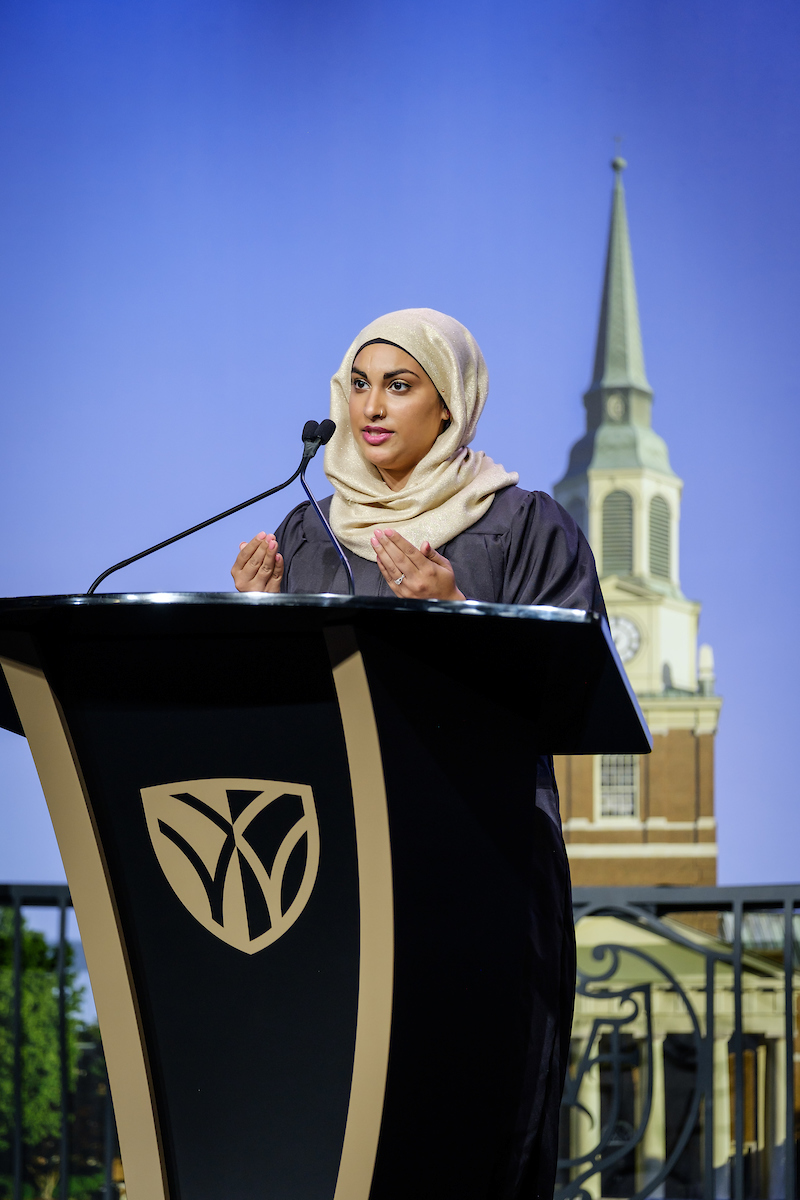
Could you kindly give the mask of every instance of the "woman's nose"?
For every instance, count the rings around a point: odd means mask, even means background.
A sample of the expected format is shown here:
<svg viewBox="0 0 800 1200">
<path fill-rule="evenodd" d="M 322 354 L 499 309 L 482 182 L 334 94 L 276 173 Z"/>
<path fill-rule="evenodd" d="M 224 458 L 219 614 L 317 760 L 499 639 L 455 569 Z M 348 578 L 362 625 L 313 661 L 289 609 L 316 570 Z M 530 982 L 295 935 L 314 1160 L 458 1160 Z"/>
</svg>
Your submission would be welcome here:
<svg viewBox="0 0 800 1200">
<path fill-rule="evenodd" d="M 364 405 L 364 413 L 368 420 L 380 418 L 385 416 L 385 410 L 382 401 L 382 397 L 372 389 L 367 393 Z"/>
</svg>

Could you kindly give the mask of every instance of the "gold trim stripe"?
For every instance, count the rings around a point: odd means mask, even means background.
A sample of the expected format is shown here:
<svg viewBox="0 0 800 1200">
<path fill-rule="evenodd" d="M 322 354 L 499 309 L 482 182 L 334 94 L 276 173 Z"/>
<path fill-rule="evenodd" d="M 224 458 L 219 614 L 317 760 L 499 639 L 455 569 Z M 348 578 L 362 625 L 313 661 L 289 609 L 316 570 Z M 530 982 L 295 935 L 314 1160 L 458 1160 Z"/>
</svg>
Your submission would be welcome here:
<svg viewBox="0 0 800 1200">
<path fill-rule="evenodd" d="M 355 819 L 359 881 L 360 935 L 359 987 L 354 1064 L 344 1142 L 334 1200 L 368 1200 L 373 1178 L 383 1111 L 387 1075 L 393 1001 L 394 927 L 391 847 L 384 777 L 378 735 L 368 682 L 361 654 L 356 651 L 333 669 L 349 764 Z"/>
<path fill-rule="evenodd" d="M 42 671 L 0 657 L 4 673 L 26 735 L 47 802 L 68 881 L 87 962 L 110 1077 L 128 1200 L 168 1200 L 144 1049 L 121 936 L 111 894 L 82 779 L 62 713 Z"/>
</svg>

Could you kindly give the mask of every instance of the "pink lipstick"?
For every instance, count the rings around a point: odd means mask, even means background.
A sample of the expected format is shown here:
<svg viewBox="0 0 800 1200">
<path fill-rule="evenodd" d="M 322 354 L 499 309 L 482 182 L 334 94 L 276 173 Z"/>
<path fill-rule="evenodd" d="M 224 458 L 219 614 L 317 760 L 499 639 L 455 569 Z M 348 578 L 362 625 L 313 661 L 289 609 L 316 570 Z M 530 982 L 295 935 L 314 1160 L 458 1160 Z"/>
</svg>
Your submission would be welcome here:
<svg viewBox="0 0 800 1200">
<path fill-rule="evenodd" d="M 365 427 L 362 431 L 362 435 L 365 441 L 370 445 L 377 446 L 382 444 L 392 436 L 393 431 L 380 427 Z"/>
</svg>

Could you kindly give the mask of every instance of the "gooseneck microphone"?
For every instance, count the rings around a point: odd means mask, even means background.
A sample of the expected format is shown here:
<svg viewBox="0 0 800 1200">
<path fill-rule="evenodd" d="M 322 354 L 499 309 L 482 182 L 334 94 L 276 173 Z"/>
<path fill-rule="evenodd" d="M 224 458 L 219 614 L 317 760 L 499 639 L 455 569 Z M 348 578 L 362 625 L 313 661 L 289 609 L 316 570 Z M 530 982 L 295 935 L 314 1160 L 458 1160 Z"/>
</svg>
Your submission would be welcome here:
<svg viewBox="0 0 800 1200">
<path fill-rule="evenodd" d="M 308 462 L 303 462 L 299 470 L 301 484 L 305 491 L 313 508 L 329 537 L 344 567 L 348 582 L 348 590 L 350 597 L 355 595 L 354 579 L 350 565 L 339 542 L 310 489 L 305 478 L 305 472 Z M 331 419 L 326 419 L 317 427 L 315 435 L 321 445 L 326 445 L 337 428 Z"/>
<path fill-rule="evenodd" d="M 320 425 L 311 419 L 304 426 L 302 434 L 303 452 L 301 462 L 291 477 L 284 482 L 256 496 L 161 542 L 110 567 L 95 579 L 87 591 L 86 595 L 93 595 L 98 585 L 115 572 L 219 521 L 288 487 L 305 469 L 322 444 L 326 444 L 335 430 L 335 424 L 327 419 Z M 312 498 L 314 504 L 349 571 L 349 567 L 330 528 Z M 318 432 L 327 426 L 324 438 Z M 308 490 L 303 478 L 303 486 Z M 353 593 L 351 576 L 351 595 Z"/>
</svg>

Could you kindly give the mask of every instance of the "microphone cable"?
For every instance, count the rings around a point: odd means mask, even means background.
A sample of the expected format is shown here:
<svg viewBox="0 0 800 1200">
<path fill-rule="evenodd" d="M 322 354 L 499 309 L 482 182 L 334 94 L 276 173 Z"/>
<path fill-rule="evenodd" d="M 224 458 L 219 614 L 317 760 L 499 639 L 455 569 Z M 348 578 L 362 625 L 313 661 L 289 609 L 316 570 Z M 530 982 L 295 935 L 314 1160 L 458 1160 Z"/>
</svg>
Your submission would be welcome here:
<svg viewBox="0 0 800 1200">
<path fill-rule="evenodd" d="M 301 464 L 299 469 L 300 481 L 319 519 L 328 535 L 345 570 L 348 582 L 348 593 L 351 597 L 355 595 L 355 586 L 351 567 L 338 540 L 324 515 L 305 478 L 305 471 L 309 460 Z M 335 432 L 336 426 L 332 420 L 326 418 L 317 428 L 315 435 L 320 441 L 320 445 L 326 445 Z"/>
</svg>

